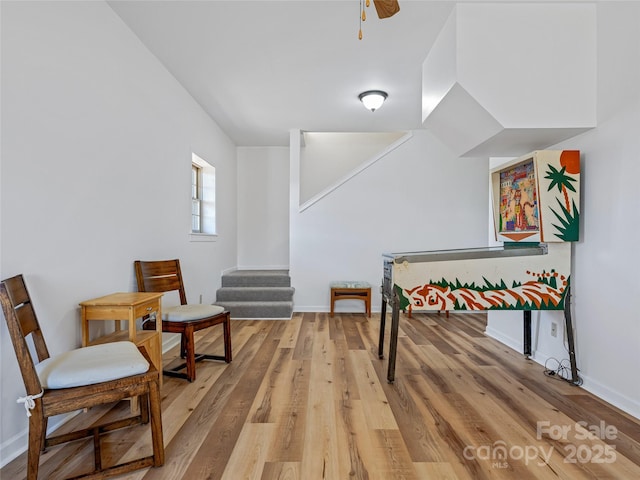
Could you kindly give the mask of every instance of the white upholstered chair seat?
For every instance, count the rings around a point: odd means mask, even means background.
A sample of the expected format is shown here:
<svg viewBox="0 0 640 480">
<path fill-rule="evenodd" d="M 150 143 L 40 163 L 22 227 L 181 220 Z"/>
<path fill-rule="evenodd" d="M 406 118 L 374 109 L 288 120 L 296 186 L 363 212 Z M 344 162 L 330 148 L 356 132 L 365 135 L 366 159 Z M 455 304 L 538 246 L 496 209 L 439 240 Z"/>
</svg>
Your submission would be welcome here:
<svg viewBox="0 0 640 480">
<path fill-rule="evenodd" d="M 188 304 L 186 305 L 181 305 L 169 307 L 164 307 L 162 316 L 164 321 L 184 321 L 195 320 L 214 316 L 224 312 L 224 308 L 218 305 L 196 304 Z"/>
<path fill-rule="evenodd" d="M 128 341 L 121 341 L 90 346 L 66 352 L 56 356 L 48 358 L 39 363 L 35 367 L 43 388 L 50 389 L 58 389 L 95 384 L 147 372 L 150 365 L 135 345 Z"/>
</svg>

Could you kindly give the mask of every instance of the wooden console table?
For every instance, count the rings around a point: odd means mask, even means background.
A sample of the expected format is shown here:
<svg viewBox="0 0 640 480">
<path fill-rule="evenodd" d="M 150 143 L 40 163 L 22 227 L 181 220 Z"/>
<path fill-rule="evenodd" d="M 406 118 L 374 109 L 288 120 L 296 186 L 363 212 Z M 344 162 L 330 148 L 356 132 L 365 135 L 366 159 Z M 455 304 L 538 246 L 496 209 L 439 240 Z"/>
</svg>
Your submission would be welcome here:
<svg viewBox="0 0 640 480">
<path fill-rule="evenodd" d="M 156 318 L 162 319 L 161 302 L 162 292 L 130 292 L 128 293 L 115 293 L 101 297 L 81 302 L 82 345 L 85 346 L 110 342 L 129 340 L 139 347 L 144 347 L 157 370 L 162 372 L 162 321 L 155 322 L 157 330 L 137 330 L 136 325 L 136 319 L 146 316 L 155 312 Z M 90 340 L 89 331 L 89 322 L 94 320 L 108 320 L 115 321 L 115 332 Z M 128 330 L 122 330 L 121 321 L 128 321 Z M 160 375 L 160 385 L 162 385 L 162 375 Z"/>
<path fill-rule="evenodd" d="M 330 286 L 331 287 L 330 310 L 330 316 L 334 317 L 334 308 L 336 300 L 349 299 L 363 300 L 365 304 L 365 310 L 368 317 L 371 317 L 371 286 L 369 283 L 360 281 L 355 281 L 351 282 L 332 282 Z"/>
</svg>

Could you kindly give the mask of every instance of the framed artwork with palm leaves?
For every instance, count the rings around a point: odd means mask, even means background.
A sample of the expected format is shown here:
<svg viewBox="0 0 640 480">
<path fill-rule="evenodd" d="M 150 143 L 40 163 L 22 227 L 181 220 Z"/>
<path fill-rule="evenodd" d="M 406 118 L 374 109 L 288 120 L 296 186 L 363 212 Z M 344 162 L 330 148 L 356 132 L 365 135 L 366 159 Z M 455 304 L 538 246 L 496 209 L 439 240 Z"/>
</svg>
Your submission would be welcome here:
<svg viewBox="0 0 640 480">
<path fill-rule="evenodd" d="M 494 223 L 497 240 L 508 242 L 574 242 L 579 240 L 580 200 L 580 152 L 576 150 L 539 150 L 518 158 L 491 170 L 492 202 Z"/>
</svg>

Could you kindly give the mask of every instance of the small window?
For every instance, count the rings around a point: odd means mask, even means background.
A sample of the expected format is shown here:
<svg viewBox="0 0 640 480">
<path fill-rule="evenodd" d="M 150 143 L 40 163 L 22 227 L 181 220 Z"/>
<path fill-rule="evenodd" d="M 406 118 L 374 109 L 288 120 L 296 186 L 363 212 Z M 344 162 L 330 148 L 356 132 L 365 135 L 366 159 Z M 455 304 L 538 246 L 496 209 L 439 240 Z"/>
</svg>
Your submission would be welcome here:
<svg viewBox="0 0 640 480">
<path fill-rule="evenodd" d="M 215 167 L 196 155 L 192 153 L 192 165 L 191 174 L 192 178 L 191 195 L 192 202 L 191 213 L 191 229 L 192 237 L 199 237 L 194 240 L 202 240 L 202 236 L 212 236 L 216 235 L 216 190 L 215 186 L 216 178 L 216 171 Z"/>
<path fill-rule="evenodd" d="M 201 193 L 202 176 L 201 167 L 195 164 L 192 164 L 192 225 L 191 229 L 192 233 L 201 233 L 202 231 L 201 213 L 202 207 L 201 203 L 202 201 L 202 191 Z"/>
</svg>

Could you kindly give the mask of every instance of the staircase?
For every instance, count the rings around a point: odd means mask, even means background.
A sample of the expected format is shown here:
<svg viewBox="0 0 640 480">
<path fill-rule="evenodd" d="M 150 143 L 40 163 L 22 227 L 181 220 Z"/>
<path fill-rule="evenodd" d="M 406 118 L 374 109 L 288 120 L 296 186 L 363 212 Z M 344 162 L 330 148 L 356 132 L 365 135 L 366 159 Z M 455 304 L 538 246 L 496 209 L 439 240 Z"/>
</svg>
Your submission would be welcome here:
<svg viewBox="0 0 640 480">
<path fill-rule="evenodd" d="M 295 290 L 291 285 L 290 277 L 287 270 L 239 270 L 222 275 L 221 288 L 216 291 L 216 304 L 224 307 L 230 312 L 232 319 L 290 319 L 293 312 L 293 295 Z"/>
</svg>

